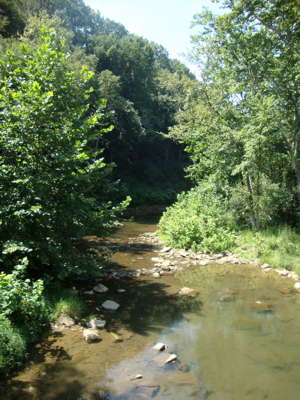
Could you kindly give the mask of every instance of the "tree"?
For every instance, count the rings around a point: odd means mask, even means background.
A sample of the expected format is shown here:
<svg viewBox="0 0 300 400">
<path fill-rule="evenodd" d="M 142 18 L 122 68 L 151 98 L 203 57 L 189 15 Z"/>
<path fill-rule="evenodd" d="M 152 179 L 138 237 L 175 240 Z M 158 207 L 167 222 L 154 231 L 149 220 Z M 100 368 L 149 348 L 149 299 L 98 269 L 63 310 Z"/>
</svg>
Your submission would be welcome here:
<svg viewBox="0 0 300 400">
<path fill-rule="evenodd" d="M 197 101 L 192 103 L 195 114 L 189 109 L 178 115 L 179 125 L 173 130 L 173 134 L 186 144 L 194 162 L 190 172 L 198 182 L 209 177 L 225 187 L 230 188 L 228 195 L 239 202 L 239 210 L 251 223 L 255 231 L 263 224 L 274 221 L 275 217 L 282 217 L 288 207 L 292 210 L 292 195 L 297 193 L 299 202 L 299 136 L 300 132 L 299 117 L 299 74 L 300 70 L 299 57 L 299 12 L 292 1 L 270 0 L 263 2 L 252 0 L 233 0 L 221 2 L 226 7 L 224 15 L 215 16 L 208 12 L 197 15 L 193 22 L 199 29 L 199 34 L 194 36 L 194 57 L 202 67 L 202 87 Z"/>
<path fill-rule="evenodd" d="M 110 170 L 101 157 L 101 150 L 94 151 L 89 142 L 99 136 L 104 130 L 100 123 L 102 118 L 101 103 L 95 112 L 90 112 L 89 100 L 92 90 L 89 82 L 94 74 L 84 66 L 79 74 L 69 70 L 68 55 L 64 53 L 64 42 L 54 30 L 44 26 L 39 28 L 39 33 L 34 43 L 24 39 L 17 50 L 13 52 L 8 50 L 0 61 L 0 121 L 0 231 L 1 269 L 9 273 L 21 259 L 26 260 L 28 275 L 35 277 L 54 277 L 60 279 L 90 272 L 100 267 L 95 255 L 82 253 L 76 246 L 77 241 L 85 234 L 105 234 L 111 225 L 114 213 L 107 202 L 101 201 L 101 197 L 106 198 L 111 185 L 107 177 Z"/>
</svg>

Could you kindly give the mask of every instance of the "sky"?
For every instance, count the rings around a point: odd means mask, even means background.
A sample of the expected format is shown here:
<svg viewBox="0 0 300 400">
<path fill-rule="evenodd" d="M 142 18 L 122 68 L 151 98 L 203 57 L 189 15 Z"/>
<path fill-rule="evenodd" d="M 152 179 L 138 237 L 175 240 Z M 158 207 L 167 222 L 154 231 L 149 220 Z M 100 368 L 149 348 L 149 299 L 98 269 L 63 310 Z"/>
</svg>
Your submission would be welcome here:
<svg viewBox="0 0 300 400">
<path fill-rule="evenodd" d="M 192 69 L 194 73 L 197 73 L 196 68 L 187 61 L 186 56 L 191 48 L 190 37 L 194 30 L 190 28 L 191 22 L 194 14 L 201 12 L 204 7 L 217 11 L 217 6 L 209 0 L 84 0 L 89 6 L 100 11 L 101 15 L 123 24 L 130 33 L 134 33 L 156 43 L 163 45 L 168 51 L 171 58 L 176 58 L 188 65 Z"/>
</svg>

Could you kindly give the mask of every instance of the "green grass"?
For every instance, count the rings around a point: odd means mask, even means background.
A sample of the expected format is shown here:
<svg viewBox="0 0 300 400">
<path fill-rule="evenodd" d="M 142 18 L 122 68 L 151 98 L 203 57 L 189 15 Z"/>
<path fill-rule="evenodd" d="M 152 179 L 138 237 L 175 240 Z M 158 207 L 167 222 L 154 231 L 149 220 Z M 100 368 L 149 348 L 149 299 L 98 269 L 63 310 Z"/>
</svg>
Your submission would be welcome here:
<svg viewBox="0 0 300 400">
<path fill-rule="evenodd" d="M 49 296 L 50 300 L 50 309 L 51 319 L 56 319 L 59 315 L 63 314 L 75 318 L 75 317 L 79 318 L 85 313 L 87 309 L 86 305 L 83 300 L 80 299 L 77 295 L 72 293 L 68 290 L 61 290 L 57 296 L 57 294 L 53 295 L 53 294 Z"/>
<path fill-rule="evenodd" d="M 243 231 L 239 234 L 236 240 L 236 247 L 233 248 L 233 252 L 251 260 L 258 260 L 263 263 L 267 263 L 276 268 L 285 268 L 300 273 L 300 234 L 288 226 L 283 226 L 278 228 L 268 229 L 259 232 Z"/>
<path fill-rule="evenodd" d="M 36 330 L 35 335 L 28 335 L 28 331 L 27 326 L 21 323 L 14 323 L 0 314 L 0 376 L 5 375 L 23 363 L 27 355 L 26 351 L 33 342 L 39 341 L 41 336 L 49 327 L 51 322 L 55 321 L 61 314 L 64 314 L 74 318 L 80 318 L 87 312 L 87 307 L 83 300 L 82 300 L 70 290 L 59 287 L 49 293 L 44 293 L 46 305 L 46 312 L 45 317 L 42 322 L 38 322 L 33 318 L 33 323 L 36 324 Z"/>
</svg>

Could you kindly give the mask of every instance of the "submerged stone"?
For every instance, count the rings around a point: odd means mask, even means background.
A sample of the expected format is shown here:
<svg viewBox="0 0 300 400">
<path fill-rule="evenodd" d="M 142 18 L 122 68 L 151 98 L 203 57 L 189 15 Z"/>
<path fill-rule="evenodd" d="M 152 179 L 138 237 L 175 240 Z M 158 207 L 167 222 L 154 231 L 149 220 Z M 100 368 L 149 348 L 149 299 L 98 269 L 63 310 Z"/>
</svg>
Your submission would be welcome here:
<svg viewBox="0 0 300 400">
<path fill-rule="evenodd" d="M 109 289 L 104 285 L 100 283 L 96 285 L 93 289 L 94 292 L 99 293 L 106 293 Z"/>
<path fill-rule="evenodd" d="M 114 301 L 110 300 L 106 300 L 106 301 L 102 303 L 102 307 L 107 310 L 113 311 L 117 310 L 120 306 L 119 304 Z"/>
<path fill-rule="evenodd" d="M 263 313 L 272 312 L 272 305 L 268 303 L 260 301 L 256 301 L 252 306 L 257 312 Z"/>
</svg>

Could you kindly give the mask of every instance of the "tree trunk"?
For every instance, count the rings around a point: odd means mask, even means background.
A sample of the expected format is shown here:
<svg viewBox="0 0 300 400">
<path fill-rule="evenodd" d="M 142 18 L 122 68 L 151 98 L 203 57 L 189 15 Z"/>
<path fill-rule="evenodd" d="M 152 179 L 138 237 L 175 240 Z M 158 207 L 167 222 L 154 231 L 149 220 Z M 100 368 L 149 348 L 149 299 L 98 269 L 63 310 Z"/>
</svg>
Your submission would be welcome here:
<svg viewBox="0 0 300 400">
<path fill-rule="evenodd" d="M 246 180 L 248 189 L 250 194 L 251 210 L 250 220 L 252 228 L 252 230 L 256 232 L 259 231 L 260 227 L 260 218 L 259 213 L 256 207 L 255 201 L 254 194 L 253 186 L 251 177 L 248 175 L 247 174 Z"/>
</svg>

